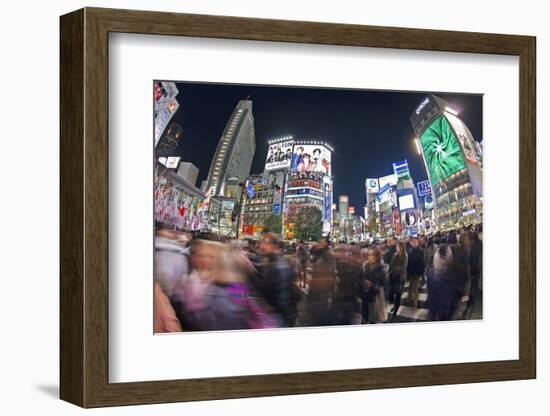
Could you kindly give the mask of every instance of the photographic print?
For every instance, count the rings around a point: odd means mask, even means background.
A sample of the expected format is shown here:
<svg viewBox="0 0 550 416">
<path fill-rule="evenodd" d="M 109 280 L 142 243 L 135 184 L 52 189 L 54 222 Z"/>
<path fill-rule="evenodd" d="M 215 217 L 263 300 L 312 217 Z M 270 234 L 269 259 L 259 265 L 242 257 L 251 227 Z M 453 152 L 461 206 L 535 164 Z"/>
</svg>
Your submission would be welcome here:
<svg viewBox="0 0 550 416">
<path fill-rule="evenodd" d="M 153 82 L 154 152 L 154 333 L 183 332 L 469 320 L 482 318 L 483 146 L 482 95 L 445 92 L 418 92 L 187 82 L 159 80 Z"/>
</svg>

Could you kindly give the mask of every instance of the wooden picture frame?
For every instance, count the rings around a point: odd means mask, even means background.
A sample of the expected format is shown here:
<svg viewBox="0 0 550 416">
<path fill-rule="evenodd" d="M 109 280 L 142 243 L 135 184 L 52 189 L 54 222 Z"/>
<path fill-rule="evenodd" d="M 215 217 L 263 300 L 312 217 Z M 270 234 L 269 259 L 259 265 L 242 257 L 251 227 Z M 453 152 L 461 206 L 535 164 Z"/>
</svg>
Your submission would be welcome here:
<svg viewBox="0 0 550 416">
<path fill-rule="evenodd" d="M 61 139 L 60 290 L 60 398 L 83 407 L 92 407 L 327 392 L 536 378 L 536 290 L 536 144 L 535 139 L 536 115 L 536 38 L 527 36 L 442 31 L 230 17 L 91 8 L 85 8 L 60 17 L 60 65 Z M 515 360 L 330 371 L 127 383 L 109 383 L 108 376 L 108 45 L 109 32 L 287 42 L 508 55 L 519 56 L 519 121 L 520 198 L 519 217 L 519 359 Z"/>
</svg>

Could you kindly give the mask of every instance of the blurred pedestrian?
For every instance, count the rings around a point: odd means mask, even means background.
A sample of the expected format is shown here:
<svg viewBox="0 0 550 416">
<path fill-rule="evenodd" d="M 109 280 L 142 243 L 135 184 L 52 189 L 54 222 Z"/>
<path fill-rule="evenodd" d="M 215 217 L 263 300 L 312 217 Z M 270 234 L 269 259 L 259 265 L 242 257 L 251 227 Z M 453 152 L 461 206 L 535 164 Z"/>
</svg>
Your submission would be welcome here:
<svg viewBox="0 0 550 416">
<path fill-rule="evenodd" d="M 363 266 L 360 288 L 360 292 L 362 299 L 362 311 L 365 322 L 372 323 L 380 323 L 387 321 L 386 300 L 385 294 L 388 290 L 389 283 L 388 278 L 388 272 L 389 266 L 383 262 L 381 250 L 378 246 L 370 246 L 367 252 L 367 260 Z"/>
<path fill-rule="evenodd" d="M 331 304 L 333 324 L 338 325 L 361 324 L 361 303 L 357 295 L 357 283 L 361 276 L 361 265 L 354 260 L 352 250 L 344 244 L 338 244 L 334 249 L 336 269 L 338 280 Z"/>
<path fill-rule="evenodd" d="M 330 325 L 331 321 L 330 303 L 335 290 L 336 276 L 336 266 L 334 254 L 329 242 L 326 238 L 322 238 L 314 251 L 312 270 L 312 276 L 307 301 L 307 319 L 311 326 Z"/>
<path fill-rule="evenodd" d="M 165 227 L 161 227 L 156 231 L 154 245 L 154 277 L 156 282 L 158 282 L 163 292 L 166 296 L 171 297 L 177 284 L 182 280 L 186 278 L 189 272 L 189 249 L 186 244 L 186 240 L 182 234 L 174 230 Z"/>
<path fill-rule="evenodd" d="M 452 266 L 453 264 L 453 256 L 452 251 L 447 244 L 441 244 L 435 253 L 433 265 L 428 269 L 427 274 L 428 300 L 427 298 L 426 307 L 430 312 L 431 319 L 438 321 L 451 319 L 454 308 L 454 303 L 456 300 L 454 293 L 455 290 L 454 285 L 455 277 L 453 274 L 455 270 Z"/>
<path fill-rule="evenodd" d="M 155 280 L 154 289 L 154 333 L 160 333 L 181 332 L 182 330 L 181 324 L 173 308 L 167 295 L 163 291 L 159 283 Z"/>
<path fill-rule="evenodd" d="M 262 236 L 259 247 L 261 258 L 260 265 L 258 274 L 254 276 L 252 281 L 254 285 L 259 292 L 276 311 L 282 316 L 285 326 L 294 326 L 297 315 L 296 302 L 296 295 L 294 292 L 294 270 L 288 259 L 283 254 L 281 248 L 281 242 L 275 234 L 267 233 Z"/>
<path fill-rule="evenodd" d="M 307 284 L 307 264 L 309 256 L 308 250 L 304 242 L 301 240 L 297 246 L 296 256 L 298 261 L 299 266 L 300 278 L 300 283 L 301 287 L 306 288 Z"/>
<path fill-rule="evenodd" d="M 390 262 L 389 277 L 389 301 L 393 304 L 392 313 L 392 320 L 395 320 L 400 306 L 404 284 L 407 276 L 408 256 L 405 243 L 401 241 L 396 244 L 396 250 Z"/>
<path fill-rule="evenodd" d="M 424 258 L 424 252 L 420 246 L 418 237 L 413 237 L 411 241 L 411 248 L 409 249 L 408 256 L 407 272 L 408 276 L 408 298 L 411 303 L 412 307 L 417 308 L 418 306 L 418 298 L 420 281 L 424 274 L 425 269 Z"/>
</svg>

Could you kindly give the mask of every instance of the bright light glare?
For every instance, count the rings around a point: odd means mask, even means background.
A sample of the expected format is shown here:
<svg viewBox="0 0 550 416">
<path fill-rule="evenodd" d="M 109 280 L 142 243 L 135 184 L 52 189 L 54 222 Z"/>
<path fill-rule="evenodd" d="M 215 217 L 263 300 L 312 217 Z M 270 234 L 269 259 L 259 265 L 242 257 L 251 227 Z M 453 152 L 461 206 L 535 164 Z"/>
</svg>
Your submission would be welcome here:
<svg viewBox="0 0 550 416">
<path fill-rule="evenodd" d="M 447 106 L 446 108 L 445 106 L 445 111 L 446 111 L 456 116 L 458 115 L 458 112 L 455 110 Z"/>
<path fill-rule="evenodd" d="M 420 156 L 421 153 L 421 149 L 420 145 L 419 140 L 415 138 L 416 139 L 414 139 L 417 151 Z"/>
</svg>

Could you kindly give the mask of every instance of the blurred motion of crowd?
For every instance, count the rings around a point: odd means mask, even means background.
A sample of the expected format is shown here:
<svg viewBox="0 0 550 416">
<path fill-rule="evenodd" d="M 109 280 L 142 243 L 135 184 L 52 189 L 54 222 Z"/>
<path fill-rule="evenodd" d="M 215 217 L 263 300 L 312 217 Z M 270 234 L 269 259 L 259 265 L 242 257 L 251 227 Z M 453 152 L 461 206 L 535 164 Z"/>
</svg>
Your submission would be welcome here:
<svg viewBox="0 0 550 416">
<path fill-rule="evenodd" d="M 206 233 L 191 234 L 158 227 L 155 238 L 155 332 L 200 331 L 383 323 L 396 321 L 403 292 L 413 307 L 417 307 L 420 287 L 427 287 L 427 299 L 424 307 L 429 310 L 429 319 L 435 321 L 470 319 L 473 302 L 481 302 L 482 254 L 482 233 L 480 228 L 470 228 L 432 235 L 401 239 L 391 238 L 366 244 L 331 243 L 327 238 L 315 243 L 283 242 L 275 234 L 265 233 L 260 240 L 222 240 Z"/>
</svg>

